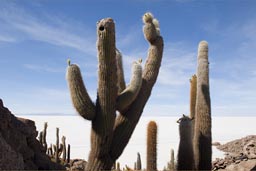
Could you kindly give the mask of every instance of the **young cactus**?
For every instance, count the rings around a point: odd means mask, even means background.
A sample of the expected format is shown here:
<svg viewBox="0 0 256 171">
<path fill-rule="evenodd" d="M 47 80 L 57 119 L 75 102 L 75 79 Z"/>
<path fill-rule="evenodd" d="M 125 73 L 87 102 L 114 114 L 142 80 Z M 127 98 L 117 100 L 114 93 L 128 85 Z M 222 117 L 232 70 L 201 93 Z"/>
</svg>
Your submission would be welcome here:
<svg viewBox="0 0 256 171">
<path fill-rule="evenodd" d="M 150 121 L 147 128 L 147 167 L 146 165 L 147 171 L 156 171 L 157 169 L 157 126 L 156 122 L 152 121 Z"/>
<path fill-rule="evenodd" d="M 209 72 L 208 49 L 208 43 L 205 41 L 201 41 L 199 44 L 197 62 L 198 60 L 197 73 L 197 83 L 196 106 L 195 117 L 194 140 L 194 147 L 195 169 L 197 170 L 211 170 L 212 148 L 211 118 L 211 105 L 210 101 L 209 80 Z"/>
<path fill-rule="evenodd" d="M 93 103 L 88 94 L 83 82 L 80 70 L 78 66 L 69 62 L 68 63 L 67 73 L 66 77 L 70 91 L 73 104 L 78 113 L 85 119 L 92 121 L 91 138 L 91 149 L 87 165 L 85 170 L 91 171 L 106 170 L 110 170 L 114 163 L 122 153 L 130 138 L 138 122 L 146 103 L 150 96 L 153 87 L 156 81 L 158 75 L 163 53 L 163 40 L 161 36 L 157 34 L 155 26 L 153 23 L 153 15 L 151 20 L 145 19 L 144 35 L 150 44 L 149 45 L 148 55 L 143 72 L 140 65 L 139 61 L 133 65 L 134 69 L 133 75 L 131 81 L 130 86 L 126 87 L 124 85 L 123 72 L 122 65 L 120 61 L 121 56 L 115 45 L 115 26 L 114 21 L 110 18 L 100 20 L 97 24 L 97 42 L 99 67 L 98 72 L 98 90 L 96 103 Z M 117 116 L 116 116 L 117 110 L 121 113 Z"/>
</svg>

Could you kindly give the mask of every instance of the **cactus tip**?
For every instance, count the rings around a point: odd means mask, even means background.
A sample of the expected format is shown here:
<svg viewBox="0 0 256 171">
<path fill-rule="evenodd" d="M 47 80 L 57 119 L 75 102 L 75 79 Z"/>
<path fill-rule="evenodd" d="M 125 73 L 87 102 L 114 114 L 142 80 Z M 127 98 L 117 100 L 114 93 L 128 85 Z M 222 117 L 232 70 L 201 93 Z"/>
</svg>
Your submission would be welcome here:
<svg viewBox="0 0 256 171">
<path fill-rule="evenodd" d="M 154 18 L 152 13 L 148 12 L 146 12 L 143 16 L 143 22 L 146 23 L 152 22 L 153 18 Z"/>
<path fill-rule="evenodd" d="M 68 66 L 72 65 L 71 64 L 71 60 L 69 58 L 67 61 Z"/>
<path fill-rule="evenodd" d="M 142 62 L 142 58 L 139 58 L 138 63 L 141 64 Z"/>
</svg>

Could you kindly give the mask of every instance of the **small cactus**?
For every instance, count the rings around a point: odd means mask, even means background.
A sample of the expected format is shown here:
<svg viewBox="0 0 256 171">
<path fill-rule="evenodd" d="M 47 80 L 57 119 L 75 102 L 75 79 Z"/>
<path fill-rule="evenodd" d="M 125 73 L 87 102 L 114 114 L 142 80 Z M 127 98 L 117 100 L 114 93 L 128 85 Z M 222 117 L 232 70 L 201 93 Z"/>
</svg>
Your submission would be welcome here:
<svg viewBox="0 0 256 171">
<path fill-rule="evenodd" d="M 66 160 L 66 141 L 65 143 L 66 137 L 64 136 L 62 136 L 63 152 L 63 156 L 62 156 L 64 163 Z"/>
<path fill-rule="evenodd" d="M 136 170 L 141 170 L 142 168 L 141 160 L 140 153 L 137 153 L 137 161 L 136 168 L 137 166 Z"/>
<path fill-rule="evenodd" d="M 42 144 L 46 153 L 47 150 L 47 143 L 46 139 L 47 133 L 47 129 L 48 125 L 46 121 L 44 124 L 44 129 L 42 133 Z"/>
<path fill-rule="evenodd" d="M 56 128 L 56 139 L 55 152 L 55 162 L 58 163 L 59 163 L 59 128 Z"/>
<path fill-rule="evenodd" d="M 156 171 L 157 169 L 157 125 L 155 121 L 150 121 L 147 128 L 147 167 L 147 171 Z"/>
<path fill-rule="evenodd" d="M 70 144 L 68 144 L 67 153 L 67 163 L 70 163 Z"/>
</svg>

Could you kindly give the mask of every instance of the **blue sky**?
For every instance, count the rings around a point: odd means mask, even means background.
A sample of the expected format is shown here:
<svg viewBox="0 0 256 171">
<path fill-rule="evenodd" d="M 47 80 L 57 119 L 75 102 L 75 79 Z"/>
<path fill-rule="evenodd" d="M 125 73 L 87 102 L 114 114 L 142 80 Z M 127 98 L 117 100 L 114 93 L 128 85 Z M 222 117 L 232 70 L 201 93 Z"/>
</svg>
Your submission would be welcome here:
<svg viewBox="0 0 256 171">
<path fill-rule="evenodd" d="M 75 111 L 72 106 L 65 78 L 66 66 L 66 61 L 69 57 L 73 63 L 77 63 L 81 68 L 86 86 L 92 99 L 96 99 L 97 79 L 96 23 L 101 18 L 112 17 L 116 24 L 116 46 L 123 54 L 126 82 L 129 83 L 131 63 L 139 58 L 146 59 L 148 44 L 144 39 L 142 31 L 142 22 L 141 18 L 144 13 L 150 11 L 159 20 L 161 32 L 165 42 L 163 61 L 158 79 L 151 96 L 144 110 L 144 115 L 159 116 L 163 115 L 172 116 L 189 113 L 189 79 L 196 71 L 197 45 L 202 40 L 206 40 L 209 44 L 210 76 L 210 88 L 213 116 L 243 116 L 254 115 L 256 110 L 256 72 L 255 68 L 256 62 L 256 1 L 242 0 L 144 0 L 115 1 L 105 0 L 101 1 L 63 0 L 16 0 L 0 0 L 0 97 L 11 111 L 17 114 L 51 114 L 55 113 L 74 114 Z"/>
</svg>

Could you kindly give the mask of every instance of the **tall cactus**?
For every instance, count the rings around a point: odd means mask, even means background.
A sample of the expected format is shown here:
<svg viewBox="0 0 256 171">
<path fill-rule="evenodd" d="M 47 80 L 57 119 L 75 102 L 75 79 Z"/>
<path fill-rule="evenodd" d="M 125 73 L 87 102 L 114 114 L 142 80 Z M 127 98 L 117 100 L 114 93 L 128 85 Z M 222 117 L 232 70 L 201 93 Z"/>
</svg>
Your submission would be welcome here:
<svg viewBox="0 0 256 171">
<path fill-rule="evenodd" d="M 146 165 L 147 163 L 146 169 L 147 167 L 147 171 L 156 171 L 157 169 L 157 126 L 156 122 L 152 121 L 150 121 L 147 128 L 147 161 Z"/>
<path fill-rule="evenodd" d="M 190 118 L 195 118 L 196 102 L 197 86 L 197 76 L 195 75 L 193 75 L 190 80 Z M 192 122 L 192 132 L 191 130 L 192 134 L 191 132 L 192 136 L 191 136 L 193 139 L 194 135 L 194 127 L 195 119 L 193 119 Z"/>
<path fill-rule="evenodd" d="M 97 34 L 98 60 L 99 64 L 98 77 L 98 88 L 96 104 L 94 104 L 90 98 L 84 85 L 79 67 L 77 65 L 69 63 L 67 70 L 67 79 L 73 104 L 78 113 L 84 118 L 92 122 L 91 137 L 91 149 L 86 169 L 91 171 L 96 170 L 110 170 L 113 164 L 122 153 L 130 138 L 138 122 L 144 107 L 150 95 L 158 75 L 162 57 L 163 49 L 163 40 L 161 36 L 156 34 L 156 29 L 152 21 L 153 17 L 152 15 L 147 13 L 151 18 L 150 20 L 144 20 L 144 32 L 145 38 L 149 41 L 150 45 L 148 52 L 148 57 L 143 71 L 140 76 L 137 70 L 133 71 L 133 76 L 137 75 L 130 85 L 136 85 L 136 87 L 131 87 L 129 86 L 123 90 L 121 86 L 122 76 L 118 77 L 118 73 L 121 73 L 122 65 L 117 62 L 117 54 L 115 42 L 115 30 L 114 21 L 110 18 L 100 20 L 97 24 Z M 127 95 L 126 91 L 129 90 L 129 99 L 121 97 Z M 141 70 L 139 63 L 135 63 L 136 67 Z M 116 117 L 116 111 L 119 110 L 120 114 Z M 117 106 L 123 106 L 118 109 Z"/>
<path fill-rule="evenodd" d="M 197 61 L 198 59 L 197 74 L 197 84 L 196 107 L 195 121 L 194 140 L 194 147 L 195 169 L 197 170 L 210 170 L 211 168 L 212 148 L 211 143 L 212 139 L 211 130 L 211 105 L 210 101 L 209 80 L 209 73 L 208 50 L 208 43 L 205 41 L 200 41 L 198 51 L 198 56 Z"/>
<path fill-rule="evenodd" d="M 192 131 L 192 119 L 188 117 L 183 114 L 183 116 L 176 122 L 179 123 L 179 127 L 180 141 L 178 151 L 178 155 L 177 170 L 181 171 L 184 170 L 193 170 L 194 168 L 194 159 L 192 137 L 191 139 Z"/>
</svg>

